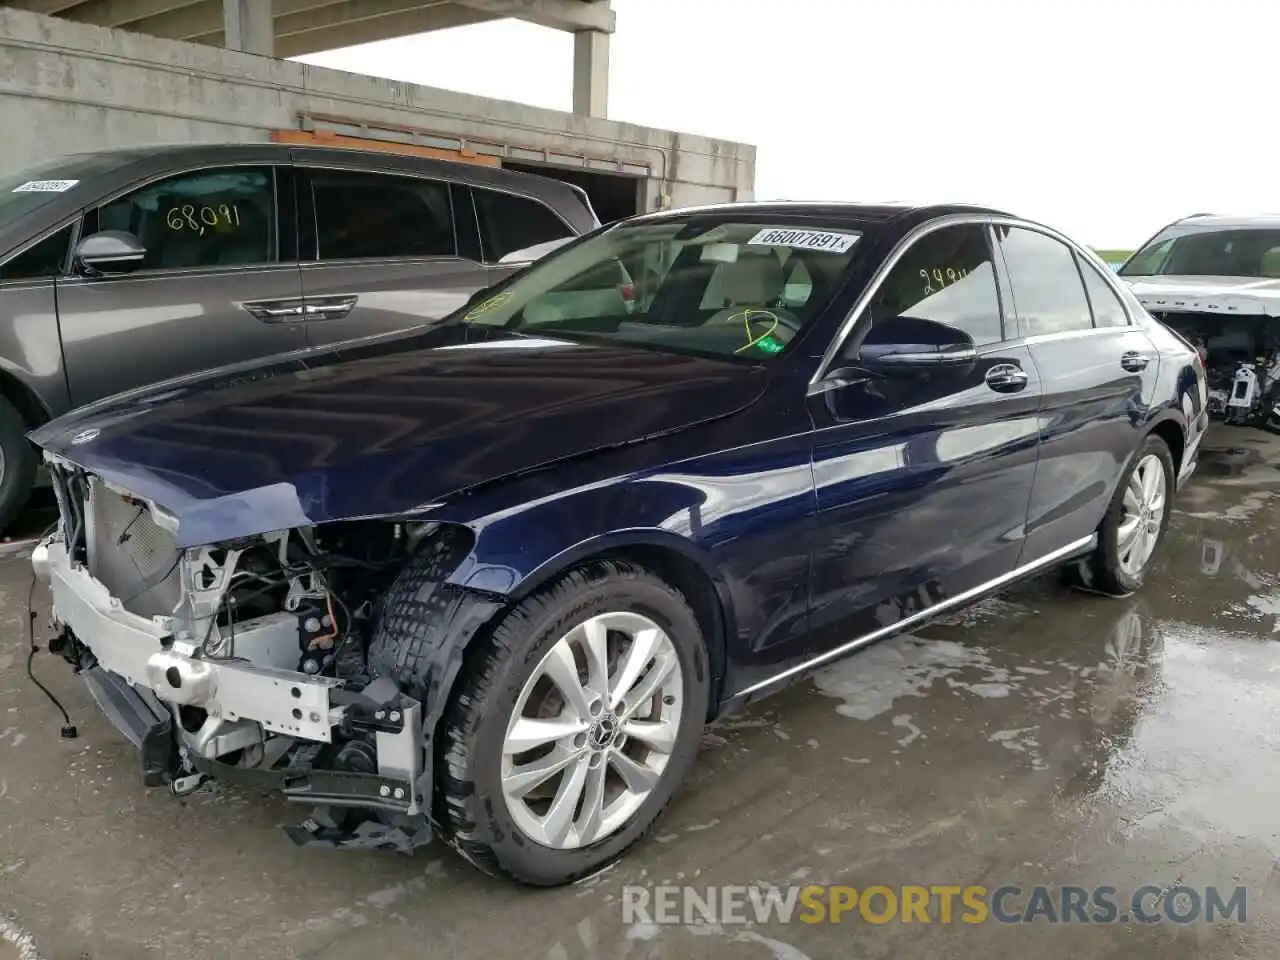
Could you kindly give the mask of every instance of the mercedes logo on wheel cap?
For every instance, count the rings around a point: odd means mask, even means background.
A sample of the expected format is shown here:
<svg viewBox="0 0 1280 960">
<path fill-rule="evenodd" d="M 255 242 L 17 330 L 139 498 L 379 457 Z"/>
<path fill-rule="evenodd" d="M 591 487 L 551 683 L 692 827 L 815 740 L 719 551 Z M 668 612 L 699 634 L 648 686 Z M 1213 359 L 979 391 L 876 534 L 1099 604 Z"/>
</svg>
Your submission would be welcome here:
<svg viewBox="0 0 1280 960">
<path fill-rule="evenodd" d="M 100 430 L 96 428 L 90 428 L 82 431 L 74 435 L 71 439 L 71 444 L 75 445 L 79 445 L 87 443 L 99 436 Z"/>
</svg>

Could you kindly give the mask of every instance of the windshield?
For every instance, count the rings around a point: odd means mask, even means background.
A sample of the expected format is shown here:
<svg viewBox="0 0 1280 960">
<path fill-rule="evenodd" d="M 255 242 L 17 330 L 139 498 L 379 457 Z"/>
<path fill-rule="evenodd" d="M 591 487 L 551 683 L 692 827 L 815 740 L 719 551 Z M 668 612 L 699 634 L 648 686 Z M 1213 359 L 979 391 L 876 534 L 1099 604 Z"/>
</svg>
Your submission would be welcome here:
<svg viewBox="0 0 1280 960">
<path fill-rule="evenodd" d="M 511 284 L 467 310 L 463 323 L 498 327 L 523 333 L 570 338 L 613 340 L 703 355 L 760 362 L 778 354 L 825 308 L 854 256 L 860 233 L 847 229 L 803 223 L 773 223 L 727 219 L 721 213 L 654 222 L 623 223 L 544 259 L 520 274 Z"/>
<path fill-rule="evenodd" d="M 1258 229 L 1223 229 L 1219 230 L 1203 230 L 1172 235 L 1164 232 L 1137 252 L 1120 270 L 1121 276 L 1153 276 L 1160 275 L 1280 278 L 1280 230 Z"/>
<path fill-rule="evenodd" d="M 15 173 L 0 175 L 0 228 L 10 223 L 51 201 L 83 180 L 94 176 L 121 163 L 121 158 L 108 154 L 98 155 L 86 154 L 61 157 L 32 166 Z"/>
</svg>

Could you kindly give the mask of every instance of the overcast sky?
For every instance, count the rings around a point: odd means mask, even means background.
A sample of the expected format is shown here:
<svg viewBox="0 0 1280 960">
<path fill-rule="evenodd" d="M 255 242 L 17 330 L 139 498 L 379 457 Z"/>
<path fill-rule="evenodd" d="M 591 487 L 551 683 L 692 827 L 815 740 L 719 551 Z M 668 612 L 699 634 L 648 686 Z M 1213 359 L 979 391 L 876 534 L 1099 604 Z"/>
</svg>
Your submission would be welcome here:
<svg viewBox="0 0 1280 960">
<path fill-rule="evenodd" d="M 758 146 L 756 198 L 950 200 L 986 203 L 1046 222 L 1089 244 L 1135 246 L 1172 219 L 1195 212 L 1272 212 L 1280 210 L 1280 140 L 1276 108 L 1280 103 L 1280 4 L 1272 0 L 778 0 L 614 0 L 618 29 L 612 40 L 609 115 L 613 119 L 749 142 Z M 572 39 L 568 34 L 507 20 L 310 56 L 308 62 L 567 111 L 571 105 Z"/>
</svg>

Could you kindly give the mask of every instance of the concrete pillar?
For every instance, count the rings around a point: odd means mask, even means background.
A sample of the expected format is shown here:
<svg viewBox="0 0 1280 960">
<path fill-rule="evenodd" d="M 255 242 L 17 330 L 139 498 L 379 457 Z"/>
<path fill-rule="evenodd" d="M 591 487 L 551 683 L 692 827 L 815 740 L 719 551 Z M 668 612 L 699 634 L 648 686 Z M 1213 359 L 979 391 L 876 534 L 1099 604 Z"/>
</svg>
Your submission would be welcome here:
<svg viewBox="0 0 1280 960">
<path fill-rule="evenodd" d="M 274 48 L 273 0 L 222 0 L 223 10 L 225 44 L 228 49 L 269 57 L 273 56 Z"/>
<path fill-rule="evenodd" d="M 610 34 L 593 29 L 574 32 L 573 113 L 604 119 L 607 114 Z"/>
</svg>

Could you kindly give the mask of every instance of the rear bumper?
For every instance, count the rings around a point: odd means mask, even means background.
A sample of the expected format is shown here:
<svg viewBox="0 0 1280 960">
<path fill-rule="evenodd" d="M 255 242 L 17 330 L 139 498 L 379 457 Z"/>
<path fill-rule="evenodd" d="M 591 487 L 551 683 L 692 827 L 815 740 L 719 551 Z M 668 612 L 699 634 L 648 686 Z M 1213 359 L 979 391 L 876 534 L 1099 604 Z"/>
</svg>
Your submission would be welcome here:
<svg viewBox="0 0 1280 960">
<path fill-rule="evenodd" d="M 72 563 L 62 542 L 55 536 L 33 550 L 33 569 L 50 587 L 59 652 L 75 664 L 104 715 L 140 752 L 145 783 L 159 785 L 199 775 L 230 779 L 278 792 L 289 800 L 319 805 L 377 811 L 420 834 L 428 796 L 420 704 L 383 680 L 358 692 L 348 691 L 341 680 L 235 662 L 209 660 L 165 618 L 144 618 L 131 613 L 80 565 Z M 263 761 L 252 767 L 226 761 L 250 747 L 261 748 Z M 324 835 L 324 842 L 336 843 L 332 830 L 313 820 L 305 835 Z M 182 707 L 198 708 L 194 724 Z M 343 761 L 345 747 L 355 761 Z"/>
</svg>

